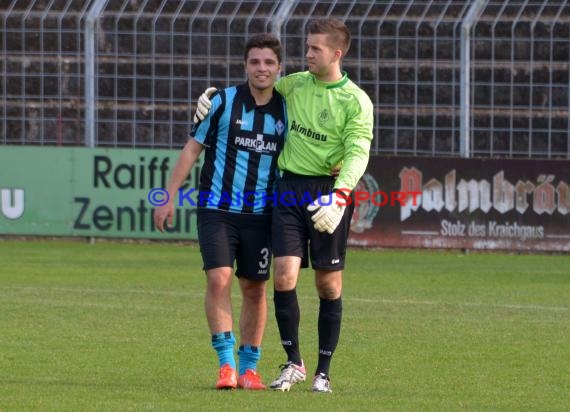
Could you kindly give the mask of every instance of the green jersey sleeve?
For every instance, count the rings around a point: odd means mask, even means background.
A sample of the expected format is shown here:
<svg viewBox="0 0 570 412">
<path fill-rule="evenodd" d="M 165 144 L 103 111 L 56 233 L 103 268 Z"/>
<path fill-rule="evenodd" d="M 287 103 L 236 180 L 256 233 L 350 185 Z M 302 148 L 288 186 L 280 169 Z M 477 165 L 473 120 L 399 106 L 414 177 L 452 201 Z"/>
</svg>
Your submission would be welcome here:
<svg viewBox="0 0 570 412">
<path fill-rule="evenodd" d="M 345 126 L 343 132 L 343 158 L 340 163 L 341 165 L 341 171 L 334 184 L 335 189 L 354 189 L 365 171 L 369 160 L 369 155 L 371 143 L 373 136 L 373 106 L 368 96 L 360 89 L 358 88 L 353 91 L 350 102 L 345 109 L 347 113 Z"/>
</svg>

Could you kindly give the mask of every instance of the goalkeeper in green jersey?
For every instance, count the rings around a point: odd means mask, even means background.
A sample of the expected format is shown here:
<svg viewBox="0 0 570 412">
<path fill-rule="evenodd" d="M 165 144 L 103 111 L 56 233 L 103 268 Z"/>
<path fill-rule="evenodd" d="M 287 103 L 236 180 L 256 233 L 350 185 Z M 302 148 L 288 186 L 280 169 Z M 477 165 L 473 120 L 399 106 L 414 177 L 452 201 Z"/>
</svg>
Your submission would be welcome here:
<svg viewBox="0 0 570 412">
<path fill-rule="evenodd" d="M 354 203 L 349 195 L 365 171 L 368 162 L 370 145 L 373 137 L 373 106 L 367 94 L 353 83 L 341 69 L 341 63 L 350 46 L 350 32 L 344 23 L 335 19 L 320 19 L 309 22 L 306 55 L 308 71 L 291 74 L 280 79 L 274 86 L 286 99 L 288 120 L 288 136 L 277 164 L 282 174 L 278 187 L 272 222 L 272 238 L 275 267 L 274 280 L 274 295 L 275 313 L 282 344 L 287 354 L 287 361 L 282 367 L 279 377 L 269 385 L 272 389 L 287 391 L 295 384 L 306 380 L 306 370 L 300 352 L 298 331 L 300 316 L 296 287 L 300 269 L 308 266 L 309 260 L 315 272 L 315 281 L 320 303 L 318 318 L 318 336 L 319 348 L 318 361 L 312 383 L 312 390 L 316 392 L 331 392 L 329 372 L 331 359 L 339 340 L 342 314 L 342 272 L 344 268 L 347 242 Z M 205 93 L 200 99 L 197 114 L 201 118 L 209 109 L 209 102 Z M 337 178 L 331 176 L 331 170 L 338 165 L 342 166 Z M 295 202 L 284 202 L 282 194 L 290 196 L 295 193 Z"/>
</svg>

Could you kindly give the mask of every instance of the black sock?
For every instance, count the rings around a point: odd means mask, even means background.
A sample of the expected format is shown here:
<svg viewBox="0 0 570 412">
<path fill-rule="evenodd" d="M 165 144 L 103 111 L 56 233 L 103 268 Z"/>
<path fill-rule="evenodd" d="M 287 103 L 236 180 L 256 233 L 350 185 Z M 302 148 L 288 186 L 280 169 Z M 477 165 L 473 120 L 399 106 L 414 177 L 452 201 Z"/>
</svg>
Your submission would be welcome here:
<svg viewBox="0 0 570 412">
<path fill-rule="evenodd" d="M 321 373 L 328 376 L 332 356 L 339 340 L 342 315 L 342 297 L 335 300 L 330 300 L 320 299 L 320 304 L 318 322 L 319 348 L 318 364 L 315 375 Z"/>
<path fill-rule="evenodd" d="M 288 291 L 280 291 L 274 290 L 275 315 L 277 322 L 282 344 L 288 356 L 288 360 L 298 365 L 302 364 L 301 356 L 299 350 L 299 344 L 298 331 L 300 319 L 300 311 L 296 293 L 296 289 Z"/>
</svg>

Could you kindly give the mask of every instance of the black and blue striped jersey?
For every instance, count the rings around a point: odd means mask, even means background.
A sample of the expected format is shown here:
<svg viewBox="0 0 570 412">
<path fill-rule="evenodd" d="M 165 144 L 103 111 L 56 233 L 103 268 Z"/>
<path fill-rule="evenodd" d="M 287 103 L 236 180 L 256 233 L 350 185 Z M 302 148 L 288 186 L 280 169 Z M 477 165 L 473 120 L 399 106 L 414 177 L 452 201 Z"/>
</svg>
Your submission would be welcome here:
<svg viewBox="0 0 570 412">
<path fill-rule="evenodd" d="M 284 100 L 278 92 L 274 91 L 270 102 L 262 106 L 257 106 L 247 83 L 239 86 L 231 87 L 221 90 L 211 98 L 212 106 L 210 111 L 203 121 L 194 126 L 191 135 L 198 142 L 206 147 L 204 162 L 201 173 L 197 206 L 239 213 L 269 214 L 274 203 L 276 181 L 278 176 L 277 160 L 285 142 L 287 120 Z"/>
</svg>

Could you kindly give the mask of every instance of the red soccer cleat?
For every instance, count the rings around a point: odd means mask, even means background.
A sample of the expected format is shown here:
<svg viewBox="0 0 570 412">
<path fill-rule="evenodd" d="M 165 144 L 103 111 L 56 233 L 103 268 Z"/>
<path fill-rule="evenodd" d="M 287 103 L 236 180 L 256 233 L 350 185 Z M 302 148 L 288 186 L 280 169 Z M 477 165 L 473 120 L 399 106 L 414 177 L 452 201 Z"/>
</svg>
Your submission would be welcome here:
<svg viewBox="0 0 570 412">
<path fill-rule="evenodd" d="M 233 389 L 237 387 L 237 374 L 235 369 L 228 364 L 224 364 L 220 369 L 219 373 L 219 377 L 216 385 L 216 389 Z"/>
<path fill-rule="evenodd" d="M 250 369 L 246 369 L 246 372 L 238 378 L 238 387 L 248 390 L 262 390 L 266 389 L 265 385 L 261 381 L 261 376 L 257 374 L 255 370 Z"/>
</svg>

